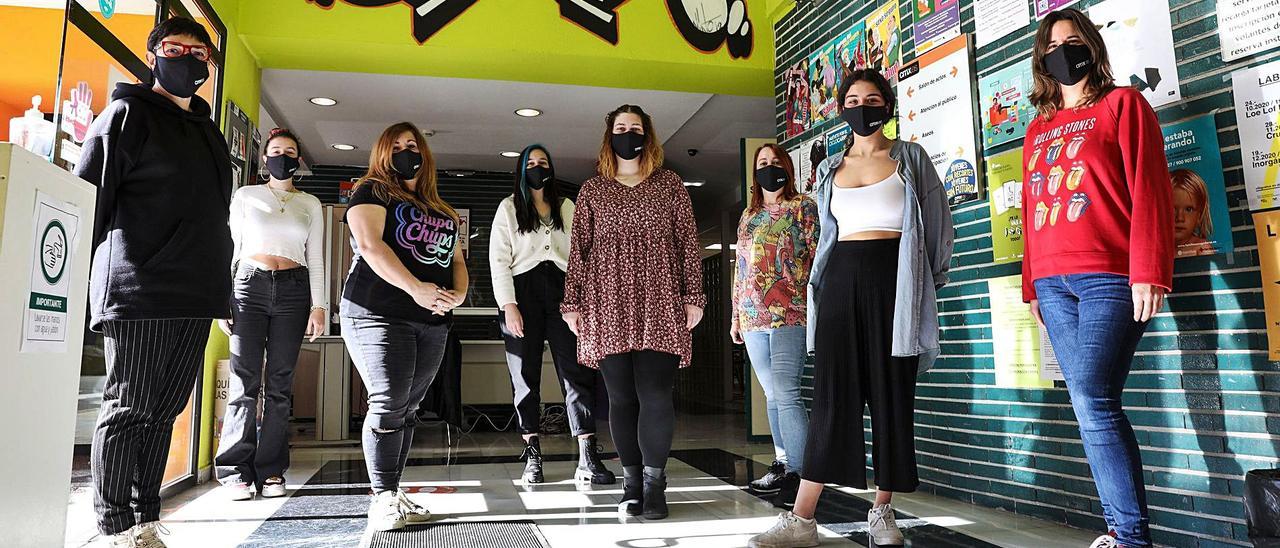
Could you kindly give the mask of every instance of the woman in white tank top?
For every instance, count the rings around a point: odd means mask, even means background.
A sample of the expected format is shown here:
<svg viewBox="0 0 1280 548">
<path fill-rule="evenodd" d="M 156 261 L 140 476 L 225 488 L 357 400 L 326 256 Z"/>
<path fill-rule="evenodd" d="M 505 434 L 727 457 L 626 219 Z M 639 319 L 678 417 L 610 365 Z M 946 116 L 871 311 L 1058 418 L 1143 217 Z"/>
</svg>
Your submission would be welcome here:
<svg viewBox="0 0 1280 548">
<path fill-rule="evenodd" d="M 283 475 L 289 464 L 288 429 L 293 374 L 304 335 L 314 338 L 323 334 L 327 320 L 323 278 L 324 220 L 320 200 L 295 188 L 292 180 L 299 166 L 300 145 L 294 134 L 278 128 L 270 133 L 262 155 L 269 174 L 267 183 L 239 188 L 232 199 L 230 223 L 234 245 L 232 322 L 220 322 L 231 337 L 231 371 L 226 412 L 215 462 L 217 475 L 232 500 L 251 500 L 255 485 L 264 498 L 285 495 Z M 258 392 L 264 392 L 261 421 L 257 420 Z"/>
</svg>

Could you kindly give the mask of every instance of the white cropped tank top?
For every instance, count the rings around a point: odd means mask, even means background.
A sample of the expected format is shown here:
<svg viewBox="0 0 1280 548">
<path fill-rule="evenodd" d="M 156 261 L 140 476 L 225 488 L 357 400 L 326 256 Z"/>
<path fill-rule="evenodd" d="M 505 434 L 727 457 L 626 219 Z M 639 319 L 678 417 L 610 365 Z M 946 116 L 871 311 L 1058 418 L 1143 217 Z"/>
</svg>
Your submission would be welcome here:
<svg viewBox="0 0 1280 548">
<path fill-rule="evenodd" d="M 901 232 L 903 228 L 906 186 L 900 176 L 896 171 L 887 178 L 875 184 L 853 188 L 843 188 L 832 184 L 833 188 L 829 209 L 837 222 L 837 232 L 840 238 L 861 232 L 874 231 L 892 231 Z"/>
</svg>

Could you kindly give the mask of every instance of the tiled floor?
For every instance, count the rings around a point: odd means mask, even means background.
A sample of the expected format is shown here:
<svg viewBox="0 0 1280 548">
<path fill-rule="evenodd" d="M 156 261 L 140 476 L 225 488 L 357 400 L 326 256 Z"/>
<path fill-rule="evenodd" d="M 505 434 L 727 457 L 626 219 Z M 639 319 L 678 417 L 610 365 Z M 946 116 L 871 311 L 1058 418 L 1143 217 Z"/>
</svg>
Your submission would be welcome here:
<svg viewBox="0 0 1280 548">
<path fill-rule="evenodd" d="M 580 486 L 570 480 L 576 447 L 567 436 L 544 439 L 547 483 L 533 487 L 520 484 L 519 439 L 514 434 L 490 433 L 461 436 L 455 449 L 445 448 L 442 428 L 422 428 L 403 481 L 406 491 L 445 521 L 532 520 L 552 548 L 625 547 L 743 547 L 751 535 L 769 527 L 780 510 L 739 487 L 761 474 L 772 454 L 769 445 L 746 443 L 743 425 L 737 416 L 685 416 L 680 419 L 676 447 L 669 465 L 671 516 L 665 521 L 619 520 L 616 508 L 621 486 Z M 210 482 L 165 501 L 164 523 L 171 533 L 165 539 L 172 547 L 241 546 L 270 548 L 359 546 L 368 542 L 364 529 L 368 483 L 359 449 L 295 449 L 288 479 L 289 498 L 231 502 Z M 1063 548 L 1088 546 L 1094 534 L 924 494 L 901 495 L 894 501 L 910 547 L 978 547 Z M 832 487 L 825 491 L 819 514 L 825 546 L 867 546 L 865 517 L 872 493 Z M 93 545 L 93 510 L 86 491 L 79 491 L 70 499 L 67 547 Z M 616 460 L 609 466 L 620 473 Z"/>
</svg>

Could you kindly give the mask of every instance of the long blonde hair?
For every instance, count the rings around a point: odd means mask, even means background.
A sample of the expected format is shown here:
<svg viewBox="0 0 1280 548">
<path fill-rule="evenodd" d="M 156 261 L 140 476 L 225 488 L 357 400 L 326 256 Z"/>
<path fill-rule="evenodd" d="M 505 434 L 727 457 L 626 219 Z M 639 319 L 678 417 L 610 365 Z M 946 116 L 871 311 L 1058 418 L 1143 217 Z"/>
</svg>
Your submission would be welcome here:
<svg viewBox="0 0 1280 548">
<path fill-rule="evenodd" d="M 439 195 L 435 162 L 424 135 L 416 126 L 408 122 L 399 122 L 387 128 L 378 139 L 370 153 L 368 171 L 356 184 L 355 189 L 367 184 L 373 185 L 373 193 L 379 199 L 384 201 L 397 200 L 412 203 L 424 212 L 433 210 L 446 215 L 453 219 L 455 223 L 459 221 L 457 212 Z M 410 190 L 395 170 L 392 161 L 394 143 L 405 131 L 411 134 L 423 158 L 423 162 L 415 178 L 414 190 Z"/>
</svg>

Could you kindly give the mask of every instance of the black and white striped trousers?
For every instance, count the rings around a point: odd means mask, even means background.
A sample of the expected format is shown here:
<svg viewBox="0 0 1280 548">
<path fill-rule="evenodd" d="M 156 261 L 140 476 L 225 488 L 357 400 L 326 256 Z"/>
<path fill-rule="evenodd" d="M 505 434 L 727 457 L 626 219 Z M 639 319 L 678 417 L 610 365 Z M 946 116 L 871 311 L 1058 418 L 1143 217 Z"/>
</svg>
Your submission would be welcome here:
<svg viewBox="0 0 1280 548">
<path fill-rule="evenodd" d="M 101 408 L 93 438 L 91 464 L 95 492 L 94 501 L 99 531 L 106 536 L 130 530 L 135 524 L 158 521 L 161 503 L 159 495 L 175 419 L 185 406 L 192 391 L 210 333 L 211 319 L 177 319 L 164 320 L 107 321 L 103 323 L 105 357 L 108 369 Z"/>
</svg>

